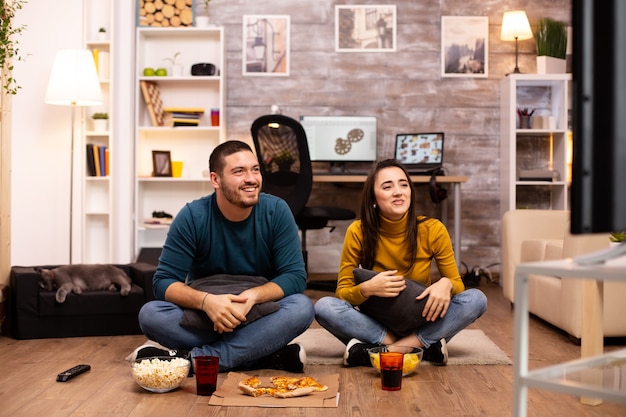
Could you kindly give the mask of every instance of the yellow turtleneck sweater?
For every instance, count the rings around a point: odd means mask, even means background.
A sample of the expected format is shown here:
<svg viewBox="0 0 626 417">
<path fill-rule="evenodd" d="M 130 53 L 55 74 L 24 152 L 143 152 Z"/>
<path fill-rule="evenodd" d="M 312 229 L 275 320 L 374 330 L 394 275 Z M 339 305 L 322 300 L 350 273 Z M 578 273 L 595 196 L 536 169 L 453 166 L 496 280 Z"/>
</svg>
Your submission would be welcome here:
<svg viewBox="0 0 626 417">
<path fill-rule="evenodd" d="M 447 230 L 441 221 L 431 218 L 425 220 L 424 216 L 419 216 L 417 257 L 408 269 L 406 267 L 408 262 L 404 259 L 409 250 L 405 237 L 405 233 L 407 222 L 407 213 L 403 218 L 397 221 L 392 221 L 380 216 L 381 228 L 376 251 L 376 257 L 372 270 L 379 272 L 398 269 L 398 274 L 426 285 L 431 285 L 431 263 L 435 260 L 440 276 L 451 279 L 453 286 L 452 295 L 462 292 L 465 288 L 458 271 L 450 238 Z M 359 262 L 362 246 L 362 221 L 356 220 L 347 229 L 343 246 L 336 293 L 337 297 L 347 301 L 354 305 L 359 305 L 367 299 L 361 294 L 359 285 L 355 285 L 353 269 L 360 266 Z"/>
</svg>

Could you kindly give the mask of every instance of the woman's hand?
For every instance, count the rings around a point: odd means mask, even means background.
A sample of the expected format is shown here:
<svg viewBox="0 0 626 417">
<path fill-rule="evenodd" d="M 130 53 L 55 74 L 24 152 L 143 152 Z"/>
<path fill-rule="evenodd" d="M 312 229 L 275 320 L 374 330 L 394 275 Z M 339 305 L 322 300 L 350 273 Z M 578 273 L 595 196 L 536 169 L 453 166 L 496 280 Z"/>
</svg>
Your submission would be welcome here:
<svg viewBox="0 0 626 417">
<path fill-rule="evenodd" d="M 451 298 L 452 284 L 451 280 L 445 277 L 443 277 L 431 285 L 416 298 L 417 300 L 421 300 L 428 296 L 429 297 L 423 310 L 422 315 L 428 321 L 434 321 L 438 318 L 444 317 L 449 307 Z"/>
<path fill-rule="evenodd" d="M 387 297 L 395 297 L 407 287 L 403 276 L 395 275 L 398 270 L 390 270 L 379 273 L 372 278 L 360 284 L 360 290 L 362 295 L 368 298 L 372 296 Z"/>
</svg>

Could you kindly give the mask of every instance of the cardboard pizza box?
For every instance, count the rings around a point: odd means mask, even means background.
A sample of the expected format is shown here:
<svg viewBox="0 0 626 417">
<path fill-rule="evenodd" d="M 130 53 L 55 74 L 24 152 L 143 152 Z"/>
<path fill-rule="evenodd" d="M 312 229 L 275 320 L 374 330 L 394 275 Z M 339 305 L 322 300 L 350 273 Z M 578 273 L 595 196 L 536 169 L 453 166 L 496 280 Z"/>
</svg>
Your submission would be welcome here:
<svg viewBox="0 0 626 417">
<path fill-rule="evenodd" d="M 327 391 L 321 392 L 314 392 L 306 396 L 291 398 L 278 398 L 267 395 L 255 397 L 244 394 L 238 387 L 239 381 L 253 376 L 242 373 L 234 372 L 229 372 L 226 379 L 210 398 L 209 405 L 228 406 L 265 407 L 285 407 L 312 408 L 316 407 L 321 408 L 334 408 L 338 407 L 339 395 L 339 374 L 333 374 L 318 378 L 312 375 L 317 381 L 329 387 Z M 260 377 L 263 382 L 266 378 L 269 382 L 269 377 Z"/>
</svg>

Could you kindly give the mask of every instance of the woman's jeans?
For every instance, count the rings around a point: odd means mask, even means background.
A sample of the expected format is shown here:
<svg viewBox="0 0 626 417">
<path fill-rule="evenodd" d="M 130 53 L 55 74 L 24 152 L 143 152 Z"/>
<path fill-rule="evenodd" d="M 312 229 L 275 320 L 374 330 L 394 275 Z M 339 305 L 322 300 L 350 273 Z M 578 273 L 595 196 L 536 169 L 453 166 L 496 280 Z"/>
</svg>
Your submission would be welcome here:
<svg viewBox="0 0 626 417">
<path fill-rule="evenodd" d="M 304 332 L 312 323 L 314 316 L 314 309 L 311 300 L 303 294 L 293 294 L 277 301 L 280 306 L 279 310 L 256 320 L 232 332 L 219 334 L 211 329 L 204 330 L 179 326 L 183 313 L 183 309 L 171 302 L 157 300 L 146 303 L 139 312 L 139 324 L 146 337 L 170 349 L 189 350 L 192 357 L 204 355 L 218 356 L 220 372 L 239 367 L 246 368 L 254 368 L 257 360 L 268 356 L 284 347 L 296 337 Z"/>
<path fill-rule="evenodd" d="M 360 312 L 349 303 L 336 297 L 327 296 L 319 299 L 315 304 L 316 321 L 346 345 L 353 337 L 365 343 L 381 344 L 387 332 L 386 328 L 374 319 Z M 479 289 L 468 289 L 451 298 L 448 310 L 444 317 L 421 326 L 413 331 L 426 349 L 444 337 L 447 342 L 460 331 L 475 321 L 486 311 L 487 298 Z"/>
</svg>

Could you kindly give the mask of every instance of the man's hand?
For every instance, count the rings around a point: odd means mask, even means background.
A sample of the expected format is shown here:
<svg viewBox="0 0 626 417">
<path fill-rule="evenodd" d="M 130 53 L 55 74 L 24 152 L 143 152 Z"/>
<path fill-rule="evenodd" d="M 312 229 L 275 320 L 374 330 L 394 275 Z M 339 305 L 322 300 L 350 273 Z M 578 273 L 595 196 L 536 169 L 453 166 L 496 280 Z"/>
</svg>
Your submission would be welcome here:
<svg viewBox="0 0 626 417">
<path fill-rule="evenodd" d="M 214 330 L 219 333 L 229 332 L 233 332 L 236 327 L 246 320 L 246 316 L 254 304 L 248 302 L 248 298 L 241 295 L 234 295 L 230 294 L 218 295 L 207 293 L 203 306 L 203 310 L 214 323 Z"/>
<path fill-rule="evenodd" d="M 380 273 L 368 280 L 360 284 L 360 290 L 362 295 L 368 298 L 372 296 L 387 297 L 389 298 L 398 296 L 400 292 L 406 288 L 406 284 L 403 276 L 395 275 L 398 270 L 388 270 Z"/>
<path fill-rule="evenodd" d="M 451 296 L 452 284 L 451 280 L 445 277 L 443 277 L 431 285 L 416 298 L 418 300 L 424 299 L 429 294 L 429 298 L 422 312 L 422 316 L 426 317 L 427 321 L 435 321 L 437 318 L 444 317 L 450 304 Z"/>
</svg>

